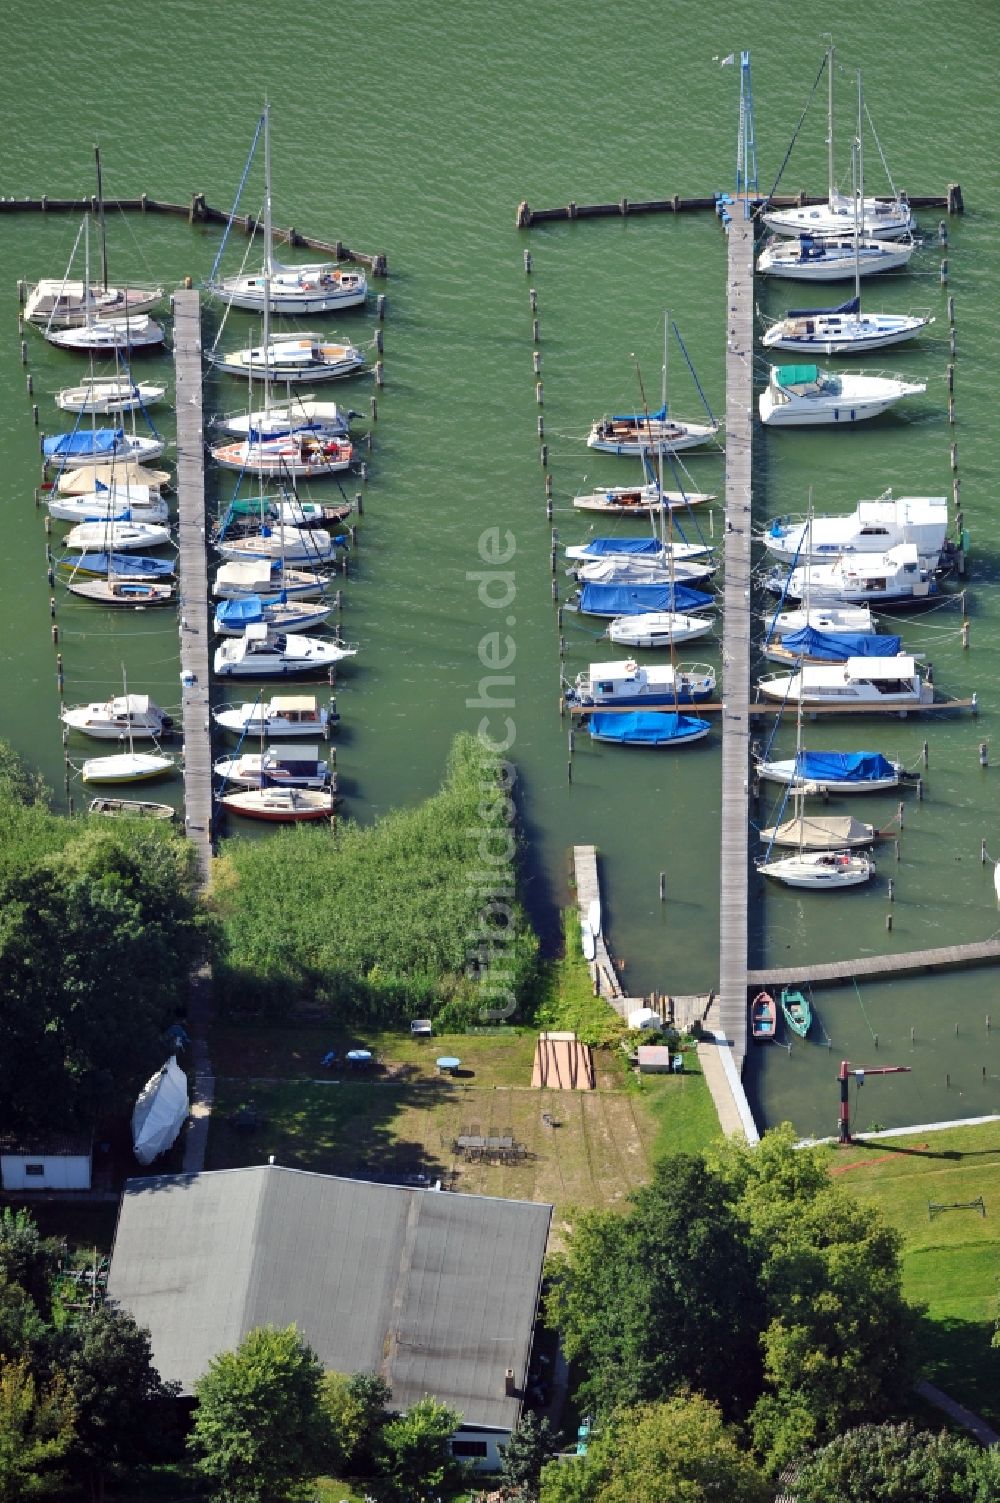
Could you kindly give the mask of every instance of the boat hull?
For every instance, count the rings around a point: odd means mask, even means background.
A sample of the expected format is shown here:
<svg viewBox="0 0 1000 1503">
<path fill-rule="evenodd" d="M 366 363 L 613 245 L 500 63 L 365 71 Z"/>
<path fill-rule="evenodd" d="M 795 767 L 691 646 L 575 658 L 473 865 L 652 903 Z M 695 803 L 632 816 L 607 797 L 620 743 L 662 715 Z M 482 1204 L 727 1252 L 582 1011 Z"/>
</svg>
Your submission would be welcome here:
<svg viewBox="0 0 1000 1503">
<path fill-rule="evenodd" d="M 648 613 L 644 616 L 620 617 L 612 620 L 607 631 L 609 639 L 620 645 L 647 648 L 659 648 L 682 644 L 709 634 L 714 629 L 714 620 L 669 613 Z"/>
<path fill-rule="evenodd" d="M 83 765 L 81 771 L 82 782 L 93 784 L 123 784 L 150 780 L 174 771 L 175 765 L 172 759 L 143 753 L 88 759 Z"/>
<path fill-rule="evenodd" d="M 255 790 L 222 796 L 221 803 L 227 810 L 245 817 L 267 822 L 290 823 L 329 819 L 334 811 L 334 793 L 315 790 L 298 790 L 287 788 Z"/>
<path fill-rule="evenodd" d="M 864 884 L 870 879 L 873 869 L 870 862 L 861 858 L 852 857 L 846 860 L 837 853 L 827 853 L 822 860 L 812 861 L 796 856 L 760 863 L 757 869 L 763 875 L 792 888 L 817 891 L 835 891 Z"/>
<path fill-rule="evenodd" d="M 764 348 L 785 350 L 809 358 L 816 355 L 866 353 L 886 348 L 911 340 L 934 319 L 919 317 L 877 315 L 857 318 L 843 317 L 835 323 L 818 319 L 809 321 L 815 323 L 815 333 L 795 333 L 786 330 L 784 321 L 774 325 L 766 332 L 761 341 Z M 799 327 L 804 320 L 793 320 L 794 326 Z"/>
</svg>

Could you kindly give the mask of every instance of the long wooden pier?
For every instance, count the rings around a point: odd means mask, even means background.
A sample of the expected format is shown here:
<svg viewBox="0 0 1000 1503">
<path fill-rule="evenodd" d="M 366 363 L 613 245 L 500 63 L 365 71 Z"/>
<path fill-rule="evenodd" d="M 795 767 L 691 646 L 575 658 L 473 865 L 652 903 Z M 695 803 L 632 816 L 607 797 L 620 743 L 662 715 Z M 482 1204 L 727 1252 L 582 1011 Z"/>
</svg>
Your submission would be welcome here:
<svg viewBox="0 0 1000 1503">
<path fill-rule="evenodd" d="M 621 1016 L 626 1017 L 632 1008 L 643 1004 L 627 997 L 618 976 L 604 936 L 604 925 L 602 919 L 601 930 L 595 937 L 595 958 L 588 962 L 592 979 L 598 991 Z M 592 902 L 600 902 L 596 846 L 574 846 L 573 851 L 575 881 L 581 924 L 587 920 Z"/>
<path fill-rule="evenodd" d="M 737 1072 L 742 1072 L 747 1042 L 747 1016 L 750 642 L 751 635 L 752 439 L 753 406 L 754 222 L 738 203 L 728 229 L 726 397 L 725 578 L 723 597 L 722 802 L 720 872 L 719 1022 L 731 1045 Z"/>
<path fill-rule="evenodd" d="M 776 967 L 748 971 L 747 980 L 750 986 L 834 983 L 865 978 L 888 979 L 894 977 L 981 965 L 990 965 L 1000 961 L 1000 939 L 900 953 L 861 957 L 833 962 L 807 964 L 797 967 Z"/>
<path fill-rule="evenodd" d="M 184 752 L 185 832 L 195 846 L 203 886 L 209 886 L 211 871 L 213 807 L 210 720 L 209 642 L 200 299 L 196 291 L 184 290 L 173 293 L 177 431 L 177 485 L 179 520 L 180 648 Z"/>
</svg>

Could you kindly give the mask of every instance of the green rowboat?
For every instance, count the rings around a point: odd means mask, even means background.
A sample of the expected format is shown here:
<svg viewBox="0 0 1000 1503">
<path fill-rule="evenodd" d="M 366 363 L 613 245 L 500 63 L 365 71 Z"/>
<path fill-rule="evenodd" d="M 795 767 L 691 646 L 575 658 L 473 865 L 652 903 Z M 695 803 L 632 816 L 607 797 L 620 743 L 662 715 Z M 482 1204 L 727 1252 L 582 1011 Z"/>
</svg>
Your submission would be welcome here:
<svg viewBox="0 0 1000 1503">
<path fill-rule="evenodd" d="M 798 1035 L 803 1038 L 808 1034 L 812 1021 L 812 1015 L 810 1003 L 802 992 L 795 988 L 782 988 L 780 996 L 780 1004 L 787 1025 Z"/>
</svg>

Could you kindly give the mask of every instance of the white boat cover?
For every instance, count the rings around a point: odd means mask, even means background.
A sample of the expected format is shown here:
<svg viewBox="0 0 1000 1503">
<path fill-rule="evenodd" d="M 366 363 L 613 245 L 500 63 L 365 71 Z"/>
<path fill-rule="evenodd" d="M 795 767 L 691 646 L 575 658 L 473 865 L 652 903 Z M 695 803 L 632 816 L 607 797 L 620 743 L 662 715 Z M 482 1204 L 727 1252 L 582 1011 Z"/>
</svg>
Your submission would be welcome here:
<svg viewBox="0 0 1000 1503">
<path fill-rule="evenodd" d="M 654 1010 L 648 1007 L 642 1007 L 632 1011 L 628 1015 L 628 1026 L 630 1030 L 660 1031 L 662 1027 L 662 1020 Z"/>
<path fill-rule="evenodd" d="M 872 843 L 875 833 L 872 826 L 849 816 L 828 816 L 806 815 L 791 819 L 779 826 L 761 830 L 761 838 L 785 846 L 800 846 L 805 850 L 833 850 Z"/>
<path fill-rule="evenodd" d="M 132 1128 L 134 1153 L 140 1164 L 147 1165 L 170 1148 L 178 1136 L 189 1111 L 187 1079 L 173 1056 L 164 1065 L 146 1084 L 137 1099 L 132 1118 Z"/>
<path fill-rule="evenodd" d="M 121 460 L 111 465 L 85 467 L 67 471 L 58 477 L 56 488 L 60 495 L 88 494 L 93 492 L 98 484 L 122 489 L 126 486 L 143 485 L 155 492 L 170 481 L 170 471 L 149 468 L 134 461 Z"/>
</svg>

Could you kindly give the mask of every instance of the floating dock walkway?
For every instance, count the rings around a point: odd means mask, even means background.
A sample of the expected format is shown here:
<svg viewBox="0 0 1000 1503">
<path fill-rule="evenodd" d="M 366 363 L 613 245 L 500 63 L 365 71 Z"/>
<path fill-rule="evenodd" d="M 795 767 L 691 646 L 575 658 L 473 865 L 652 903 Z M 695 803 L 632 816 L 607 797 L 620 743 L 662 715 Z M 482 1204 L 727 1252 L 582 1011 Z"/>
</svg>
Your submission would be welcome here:
<svg viewBox="0 0 1000 1503">
<path fill-rule="evenodd" d="M 621 1016 L 627 1019 L 628 1013 L 636 1007 L 644 1005 L 643 999 L 635 1000 L 626 996 L 618 976 L 604 936 L 603 921 L 600 933 L 595 936 L 595 955 L 593 960 L 588 962 L 591 976 L 597 991 Z M 600 901 L 596 847 L 588 845 L 573 847 L 574 872 L 581 924 L 587 920 L 592 904 Z"/>
<path fill-rule="evenodd" d="M 210 716 L 209 641 L 200 297 L 196 291 L 182 290 L 173 294 L 177 432 L 177 486 L 179 522 L 180 647 L 184 757 L 185 833 L 195 846 L 202 887 L 208 887 L 211 874 L 213 805 Z"/>
<path fill-rule="evenodd" d="M 731 1044 L 736 1071 L 742 1072 L 747 1044 L 748 887 L 751 588 L 752 427 L 753 417 L 754 225 L 748 200 L 736 204 L 728 230 L 726 395 L 725 576 L 723 597 L 722 806 L 720 862 L 720 933 L 718 1019 L 722 1031 Z"/>
<path fill-rule="evenodd" d="M 833 983 L 865 978 L 886 979 L 918 973 L 994 964 L 1000 961 L 1000 940 L 990 940 L 903 953 L 868 956 L 834 962 L 807 964 L 797 967 L 777 967 L 756 969 L 746 973 L 749 986 L 770 986 Z"/>
</svg>

